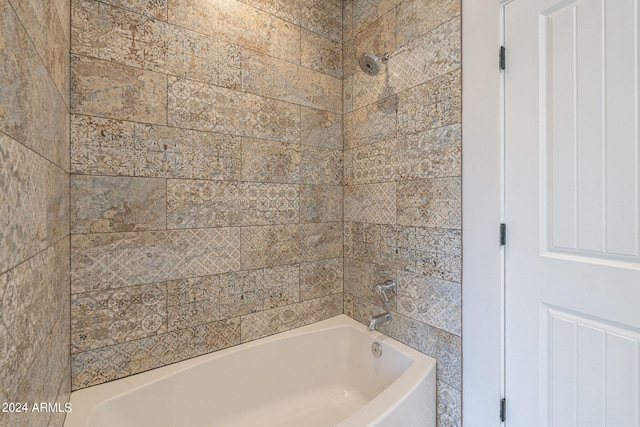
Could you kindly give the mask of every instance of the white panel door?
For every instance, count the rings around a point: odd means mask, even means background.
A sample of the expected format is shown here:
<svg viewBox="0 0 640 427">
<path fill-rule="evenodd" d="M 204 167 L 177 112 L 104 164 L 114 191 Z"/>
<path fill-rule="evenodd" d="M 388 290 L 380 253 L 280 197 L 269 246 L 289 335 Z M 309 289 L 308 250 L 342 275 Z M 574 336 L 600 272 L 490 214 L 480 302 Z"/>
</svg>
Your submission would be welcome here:
<svg viewBox="0 0 640 427">
<path fill-rule="evenodd" d="M 640 427 L 640 179 L 638 62 L 639 58 L 639 0 L 516 0 L 504 6 L 507 61 L 505 75 L 505 166 L 507 242 L 505 256 L 506 297 L 505 356 L 506 373 L 507 425 L 517 427 L 607 427 Z"/>
</svg>

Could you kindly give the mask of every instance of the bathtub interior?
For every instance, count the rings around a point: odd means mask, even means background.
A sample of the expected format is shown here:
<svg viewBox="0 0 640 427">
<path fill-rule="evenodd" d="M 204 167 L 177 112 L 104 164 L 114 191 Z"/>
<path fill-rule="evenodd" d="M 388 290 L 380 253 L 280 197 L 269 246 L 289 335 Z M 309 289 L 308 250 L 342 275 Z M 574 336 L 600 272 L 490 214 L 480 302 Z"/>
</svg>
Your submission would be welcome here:
<svg viewBox="0 0 640 427">
<path fill-rule="evenodd" d="M 266 426 L 295 427 L 333 426 L 348 418 L 389 388 L 413 363 L 412 358 L 395 346 L 386 343 L 387 336 L 366 334 L 361 328 L 343 324 L 293 335 L 284 334 L 222 351 L 188 368 L 163 376 L 129 391 L 117 394 L 96 406 L 90 414 L 88 427 L 194 426 Z M 377 336 L 383 347 L 383 355 L 379 358 L 372 356 L 371 345 Z"/>
</svg>

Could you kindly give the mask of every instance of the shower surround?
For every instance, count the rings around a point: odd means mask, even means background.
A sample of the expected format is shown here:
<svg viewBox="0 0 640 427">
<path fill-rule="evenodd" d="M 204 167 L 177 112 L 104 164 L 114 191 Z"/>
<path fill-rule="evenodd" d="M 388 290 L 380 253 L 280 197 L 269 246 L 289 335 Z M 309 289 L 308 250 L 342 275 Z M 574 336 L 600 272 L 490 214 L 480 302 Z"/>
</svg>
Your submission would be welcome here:
<svg viewBox="0 0 640 427">
<path fill-rule="evenodd" d="M 397 279 L 398 297 L 392 309 L 393 322 L 379 328 L 388 335 L 438 359 L 438 426 L 461 426 L 460 317 L 460 0 L 155 0 L 151 1 L 73 0 L 71 24 L 71 341 L 73 389 L 80 389 L 297 327 L 342 313 L 366 323 L 369 315 L 382 311 L 372 286 L 388 279 Z M 359 72 L 357 58 L 363 52 L 392 55 L 376 77 Z"/>
</svg>

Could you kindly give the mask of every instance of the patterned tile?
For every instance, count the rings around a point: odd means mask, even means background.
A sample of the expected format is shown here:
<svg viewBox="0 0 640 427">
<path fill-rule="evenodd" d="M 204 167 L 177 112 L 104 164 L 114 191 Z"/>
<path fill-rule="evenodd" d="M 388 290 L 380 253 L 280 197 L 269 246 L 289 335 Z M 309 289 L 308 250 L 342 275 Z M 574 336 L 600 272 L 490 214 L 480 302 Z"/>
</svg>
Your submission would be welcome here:
<svg viewBox="0 0 640 427">
<path fill-rule="evenodd" d="M 298 23 L 300 11 L 300 2 L 303 0 L 240 0 L 244 3 L 289 22 Z"/>
<path fill-rule="evenodd" d="M 239 269 L 240 265 L 239 247 L 240 233 L 238 228 L 221 228 L 166 231 L 152 231 L 82 235 L 72 236 L 72 254 L 71 259 L 72 291 L 76 293 L 177 279 L 181 277 L 192 277 L 210 275 Z"/>
<path fill-rule="evenodd" d="M 241 89 L 241 49 L 233 45 L 196 32 L 172 25 L 168 25 L 166 29 L 166 44 L 167 48 L 166 65 L 166 71 L 171 74 L 199 81 L 233 89 Z"/>
<path fill-rule="evenodd" d="M 462 396 L 460 391 L 441 381 L 437 381 L 437 427 L 461 427 L 462 413 Z"/>
<path fill-rule="evenodd" d="M 219 303 L 224 293 L 220 286 L 220 275 L 181 279 L 165 282 L 167 291 L 167 326 L 169 331 L 190 327 L 207 323 L 221 319 Z"/>
<path fill-rule="evenodd" d="M 166 21 L 167 17 L 167 0 L 99 0 L 106 3 L 142 14 L 144 14 L 157 19 Z"/>
<path fill-rule="evenodd" d="M 117 232 L 150 230 L 166 228 L 166 183 L 165 179 L 92 176 L 72 175 L 71 180 L 71 233 L 78 233 Z"/>
<path fill-rule="evenodd" d="M 400 234 L 401 227 L 385 224 L 376 224 L 354 223 L 347 222 L 344 227 L 345 249 L 345 256 L 362 261 L 383 266 L 390 271 L 398 265 L 398 234 Z"/>
<path fill-rule="evenodd" d="M 301 149 L 299 145 L 281 142 L 244 138 L 242 144 L 242 179 L 246 181 L 265 182 L 298 183 L 301 181 Z"/>
<path fill-rule="evenodd" d="M 72 172 L 91 174 L 224 180 L 240 180 L 241 143 L 240 137 L 161 126 L 106 119 L 96 117 L 72 115 L 71 141 Z"/>
<path fill-rule="evenodd" d="M 302 146 L 300 150 L 301 152 L 301 161 L 300 182 L 306 184 L 316 184 L 339 185 L 343 183 L 343 168 L 342 163 L 343 157 L 342 150 L 331 149 L 308 146 Z"/>
<path fill-rule="evenodd" d="M 348 32 L 352 37 L 363 30 L 369 25 L 388 12 L 403 0 L 353 0 L 352 3 L 351 9 L 350 28 Z"/>
<path fill-rule="evenodd" d="M 444 74 L 460 68 L 461 60 L 461 24 L 458 16 L 427 34 L 409 43 L 394 54 L 388 63 L 390 84 L 396 93 L 400 92 L 408 88 L 421 84 Z"/>
<path fill-rule="evenodd" d="M 299 192 L 298 185 L 288 184 L 246 183 L 199 181 L 169 180 L 167 188 L 167 228 L 174 229 L 228 226 L 298 223 L 299 214 Z"/>
<path fill-rule="evenodd" d="M 330 75 L 337 78 L 342 78 L 342 44 L 307 30 L 303 29 L 301 40 L 301 65 L 310 69 Z"/>
<path fill-rule="evenodd" d="M 398 257 L 398 268 L 411 272 L 425 275 L 453 282 L 460 283 L 461 277 L 461 235 L 459 230 L 446 230 L 426 228 L 403 227 L 397 249 Z"/>
<path fill-rule="evenodd" d="M 448 177 L 461 175 L 461 128 L 459 124 L 452 125 L 407 135 L 397 141 L 394 152 L 398 162 L 397 169 L 398 178 L 402 180 L 417 179 L 428 177 Z"/>
<path fill-rule="evenodd" d="M 313 222 L 341 222 L 343 219 L 343 186 L 334 185 L 300 185 L 300 222 L 304 223 Z"/>
<path fill-rule="evenodd" d="M 274 309 L 246 315 L 242 317 L 242 343 L 316 322 L 341 314 L 343 310 L 343 300 L 341 294 L 335 294 L 329 296 L 280 307 Z"/>
<path fill-rule="evenodd" d="M 242 55 L 242 87 L 244 91 L 259 95 L 313 108 L 326 110 L 336 113 L 341 113 L 340 79 L 276 58 L 258 53 L 245 49 Z"/>
<path fill-rule="evenodd" d="M 170 23 L 226 41 L 252 50 L 279 58 L 299 63 L 300 28 L 293 24 L 270 14 L 235 0 L 230 0 L 222 2 L 212 2 L 208 0 L 168 0 L 168 19 Z"/>
<path fill-rule="evenodd" d="M 368 25 L 367 29 L 357 34 L 349 43 L 345 43 L 344 56 L 344 75 L 351 75 L 355 73 L 361 74 L 371 81 L 372 76 L 365 75 L 360 69 L 358 62 L 360 55 L 365 52 L 373 53 L 377 55 L 381 55 L 385 53 L 392 53 L 395 48 L 395 15 L 394 11 L 390 11 Z M 386 74 L 386 65 L 383 66 L 378 76 Z"/>
<path fill-rule="evenodd" d="M 325 148 L 342 149 L 342 115 L 333 113 L 328 111 L 312 109 L 307 107 L 301 107 L 301 144 Z"/>
<path fill-rule="evenodd" d="M 370 223 L 389 224 L 394 224 L 396 221 L 396 182 L 390 182 L 388 183 L 380 183 L 346 186 L 344 189 L 344 199 L 345 221 L 353 221 Z"/>
<path fill-rule="evenodd" d="M 385 266 L 356 260 L 349 258 L 345 258 L 344 263 L 344 292 L 349 294 L 361 300 L 364 300 L 376 306 L 382 306 L 383 302 L 375 291 L 375 286 L 386 281 L 395 279 L 395 271 L 392 266 Z M 396 303 L 395 298 L 390 301 L 389 308 L 395 309 Z"/>
<path fill-rule="evenodd" d="M 77 353 L 88 350 L 105 347 L 167 332 L 167 289 L 165 284 L 151 284 L 77 294 L 73 294 L 71 300 L 71 353 Z"/>
<path fill-rule="evenodd" d="M 331 223 L 305 224 L 301 224 L 299 234 L 301 253 L 301 261 L 311 261 L 330 258 L 334 258 L 342 256 L 343 247 L 342 224 L 330 222 Z"/>
<path fill-rule="evenodd" d="M 400 181 L 397 185 L 397 223 L 403 225 L 461 229 L 461 181 L 459 177 L 448 177 L 409 181 Z"/>
<path fill-rule="evenodd" d="M 383 100 L 344 115 L 344 148 L 347 149 L 361 145 L 365 145 L 395 137 L 397 130 L 396 117 L 398 110 L 398 99 L 395 95 Z"/>
<path fill-rule="evenodd" d="M 131 12 L 123 9 L 92 0 L 73 0 L 72 15 L 71 41 L 74 54 L 79 54 L 117 63 L 155 71 L 163 70 L 166 55 L 165 32 L 166 25 L 150 17 Z"/>
<path fill-rule="evenodd" d="M 115 63 L 76 55 L 72 55 L 71 62 L 72 75 L 71 80 L 71 100 L 72 112 L 93 115 L 117 119 L 132 120 L 148 123 L 159 124 L 166 124 L 167 118 L 166 104 L 167 96 L 166 76 L 153 72 Z"/>
<path fill-rule="evenodd" d="M 241 229 L 242 268 L 249 269 L 275 266 L 300 262 L 302 253 L 301 242 L 301 231 L 299 225 L 287 225 L 243 227 Z"/>
<path fill-rule="evenodd" d="M 391 96 L 396 93 L 391 85 L 390 77 L 391 75 L 387 66 L 389 63 L 383 65 L 379 73 L 375 76 L 370 76 L 359 70 L 358 65 L 358 71 L 352 75 L 352 85 L 351 92 L 352 108 L 356 110 L 382 100 Z"/>
<path fill-rule="evenodd" d="M 276 100 L 236 91 L 190 80 L 169 77 L 168 112 L 169 124 L 179 127 L 208 131 L 273 140 L 295 142 L 299 141 L 300 127 L 300 110 L 299 106 Z"/>
<path fill-rule="evenodd" d="M 131 375 L 137 373 L 239 344 L 240 340 L 240 320 L 238 318 L 212 322 L 206 324 L 174 331 L 134 341 L 72 355 L 72 389 L 76 390 Z"/>
<path fill-rule="evenodd" d="M 342 42 L 341 26 L 342 12 L 340 5 L 330 1 L 324 0 L 300 0 L 300 18 L 299 23 L 302 27 L 317 33 L 334 41 L 338 42 Z"/>
<path fill-rule="evenodd" d="M 3 83 L 0 87 L 0 130 L 68 171 L 68 112 L 64 101 L 39 57 L 21 23 L 6 0 L 0 3 L 0 55 L 3 59 L 0 71 L 0 79 Z M 41 2 L 27 3 L 35 5 Z"/>
<path fill-rule="evenodd" d="M 343 77 L 343 111 L 345 115 L 353 111 L 353 76 Z"/>
<path fill-rule="evenodd" d="M 387 182 L 396 180 L 396 169 L 397 157 L 403 154 L 395 147 L 401 143 L 395 139 L 392 139 L 358 147 L 344 151 L 344 179 L 346 185 L 376 183 Z"/>
<path fill-rule="evenodd" d="M 342 258 L 335 258 L 300 264 L 300 300 L 308 300 L 343 292 L 343 262 Z"/>
<path fill-rule="evenodd" d="M 4 134 L 0 132 L 0 214 L 3 224 L 0 234 L 0 272 L 3 272 L 41 251 L 69 234 L 69 196 L 68 191 L 69 177 L 67 173 Z"/>
<path fill-rule="evenodd" d="M 397 291 L 398 312 L 406 316 L 459 336 L 461 335 L 461 288 L 460 284 L 437 279 L 431 277 L 403 272 L 398 272 Z"/>
<path fill-rule="evenodd" d="M 397 8 L 396 25 L 396 41 L 397 47 L 403 46 L 407 43 L 432 30 L 460 14 L 461 8 L 461 0 L 408 0 L 400 3 Z"/>
<path fill-rule="evenodd" d="M 398 95 L 398 109 L 397 116 L 399 133 L 407 134 L 461 122 L 461 102 L 460 69 L 448 74 L 407 90 Z"/>
</svg>

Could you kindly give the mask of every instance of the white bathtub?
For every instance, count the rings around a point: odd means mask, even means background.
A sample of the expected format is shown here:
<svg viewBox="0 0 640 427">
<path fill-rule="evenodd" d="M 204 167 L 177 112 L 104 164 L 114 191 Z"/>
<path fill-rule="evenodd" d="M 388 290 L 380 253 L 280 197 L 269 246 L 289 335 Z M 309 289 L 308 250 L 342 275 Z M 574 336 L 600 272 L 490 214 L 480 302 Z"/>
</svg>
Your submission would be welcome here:
<svg viewBox="0 0 640 427">
<path fill-rule="evenodd" d="M 436 418 L 435 381 L 435 360 L 377 332 L 370 332 L 362 325 L 343 315 L 318 323 L 108 383 L 75 392 L 71 395 L 72 412 L 67 415 L 64 427 L 207 427 L 214 426 L 237 427 L 298 427 L 333 426 L 348 427 L 381 426 L 434 427 Z M 382 357 L 375 358 L 370 348 L 374 341 L 382 345 Z"/>
</svg>

